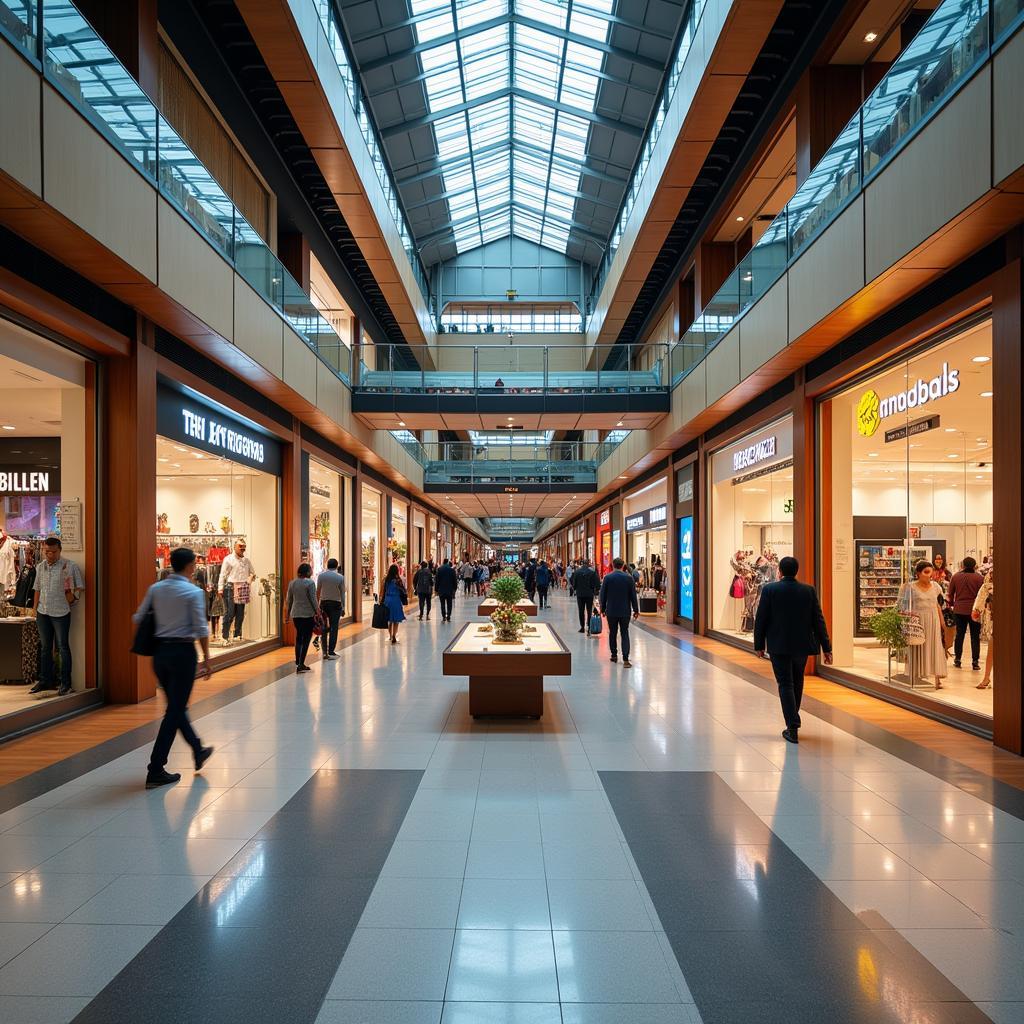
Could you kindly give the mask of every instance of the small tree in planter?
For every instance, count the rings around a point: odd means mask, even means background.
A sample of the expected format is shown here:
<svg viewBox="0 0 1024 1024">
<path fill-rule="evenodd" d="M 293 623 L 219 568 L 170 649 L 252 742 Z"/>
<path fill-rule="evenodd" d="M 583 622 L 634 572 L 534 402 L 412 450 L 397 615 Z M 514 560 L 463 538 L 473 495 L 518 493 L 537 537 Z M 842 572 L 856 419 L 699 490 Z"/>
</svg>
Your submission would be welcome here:
<svg viewBox="0 0 1024 1024">
<path fill-rule="evenodd" d="M 873 616 L 867 621 L 868 627 L 875 637 L 888 651 L 888 680 L 891 684 L 893 678 L 891 668 L 894 655 L 898 660 L 905 656 L 906 646 L 903 633 L 902 617 L 896 608 L 890 608 Z"/>
<path fill-rule="evenodd" d="M 490 585 L 490 595 L 499 602 L 499 607 L 490 617 L 495 630 L 495 638 L 497 642 L 512 643 L 519 642 L 527 616 L 516 608 L 517 603 L 525 597 L 525 587 L 520 577 L 514 573 L 502 573 Z"/>
</svg>

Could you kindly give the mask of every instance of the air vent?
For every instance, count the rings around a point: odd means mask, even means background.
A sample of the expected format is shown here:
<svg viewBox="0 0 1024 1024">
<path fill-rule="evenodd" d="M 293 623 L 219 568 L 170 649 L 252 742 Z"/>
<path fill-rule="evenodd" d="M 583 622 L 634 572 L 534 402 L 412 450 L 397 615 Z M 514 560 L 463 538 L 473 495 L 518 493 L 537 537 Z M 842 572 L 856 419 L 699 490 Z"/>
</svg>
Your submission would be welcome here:
<svg viewBox="0 0 1024 1024">
<path fill-rule="evenodd" d="M 38 383 L 42 383 L 42 378 L 34 376 L 19 370 L 12 370 L 13 374 L 28 380 Z"/>
</svg>

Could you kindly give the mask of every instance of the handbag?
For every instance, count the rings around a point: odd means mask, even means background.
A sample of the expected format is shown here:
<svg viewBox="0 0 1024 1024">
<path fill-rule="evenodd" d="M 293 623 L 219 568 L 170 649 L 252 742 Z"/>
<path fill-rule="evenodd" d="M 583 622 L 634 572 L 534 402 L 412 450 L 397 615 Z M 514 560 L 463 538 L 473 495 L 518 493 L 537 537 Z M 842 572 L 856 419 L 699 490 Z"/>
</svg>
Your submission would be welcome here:
<svg viewBox="0 0 1024 1024">
<path fill-rule="evenodd" d="M 591 618 L 589 624 L 589 631 L 591 635 L 599 635 L 602 631 L 602 619 L 600 615 L 595 613 Z"/>
<path fill-rule="evenodd" d="M 956 617 L 952 610 L 947 607 L 942 609 L 942 615 L 944 623 L 947 628 L 956 628 Z"/>
<path fill-rule="evenodd" d="M 374 598 L 375 602 L 373 606 L 371 621 L 371 627 L 375 629 L 387 629 L 390 620 L 390 616 L 386 605 L 379 602 L 375 593 Z"/>
<path fill-rule="evenodd" d="M 746 584 L 744 578 L 736 573 L 730 586 L 729 596 L 733 598 L 740 599 L 744 598 L 746 594 Z"/>
<path fill-rule="evenodd" d="M 925 631 L 919 615 L 915 613 L 901 613 L 901 629 L 905 646 L 910 647 L 923 645 L 925 641 Z"/>
<path fill-rule="evenodd" d="M 322 636 L 325 630 L 326 626 L 325 620 L 322 612 L 318 611 L 313 618 L 312 634 L 316 637 Z"/>
<path fill-rule="evenodd" d="M 143 657 L 151 657 L 155 654 L 159 644 L 155 634 L 156 626 L 156 620 L 154 611 L 151 606 L 144 614 L 137 626 L 130 652 Z"/>
</svg>

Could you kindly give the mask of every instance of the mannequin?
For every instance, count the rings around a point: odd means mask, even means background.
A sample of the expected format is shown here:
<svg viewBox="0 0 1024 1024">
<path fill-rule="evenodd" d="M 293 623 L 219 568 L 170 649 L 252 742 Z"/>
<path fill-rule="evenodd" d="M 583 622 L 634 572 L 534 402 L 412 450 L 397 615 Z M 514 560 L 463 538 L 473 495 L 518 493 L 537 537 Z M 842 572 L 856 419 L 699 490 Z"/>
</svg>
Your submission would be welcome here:
<svg viewBox="0 0 1024 1024">
<path fill-rule="evenodd" d="M 6 534 L 4 527 L 0 527 L 0 592 L 7 594 L 15 588 L 17 580 L 17 575 L 15 567 L 15 544 L 12 538 Z"/>
</svg>

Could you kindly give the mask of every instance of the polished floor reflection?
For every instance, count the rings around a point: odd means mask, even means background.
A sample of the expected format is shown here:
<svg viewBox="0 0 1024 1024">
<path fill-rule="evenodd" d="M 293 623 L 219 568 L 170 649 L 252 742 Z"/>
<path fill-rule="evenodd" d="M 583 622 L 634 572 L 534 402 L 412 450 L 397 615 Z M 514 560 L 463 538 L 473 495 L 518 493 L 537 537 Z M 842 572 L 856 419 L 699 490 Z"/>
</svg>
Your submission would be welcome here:
<svg viewBox="0 0 1024 1024">
<path fill-rule="evenodd" d="M 176 746 L 170 768 L 185 772 L 177 788 L 147 793 L 139 787 L 149 750 L 143 747 L 0 815 L 0 1019 L 6 1024 L 73 1021 L 181 1021 L 201 1012 L 218 1020 L 462 1024 L 678 1024 L 761 1021 L 1024 1022 L 1024 822 L 888 752 L 805 714 L 799 749 L 784 744 L 776 699 L 723 666 L 690 656 L 656 635 L 636 631 L 633 669 L 608 663 L 607 642 L 576 634 L 574 606 L 560 593 L 545 615 L 573 651 L 573 677 L 549 679 L 541 722 L 473 722 L 463 680 L 441 675 L 440 651 L 477 602 L 459 597 L 453 624 L 407 622 L 394 648 L 374 633 L 304 677 L 288 676 L 201 718 L 201 733 L 218 751 L 201 777 L 191 773 L 188 750 Z"/>
</svg>

